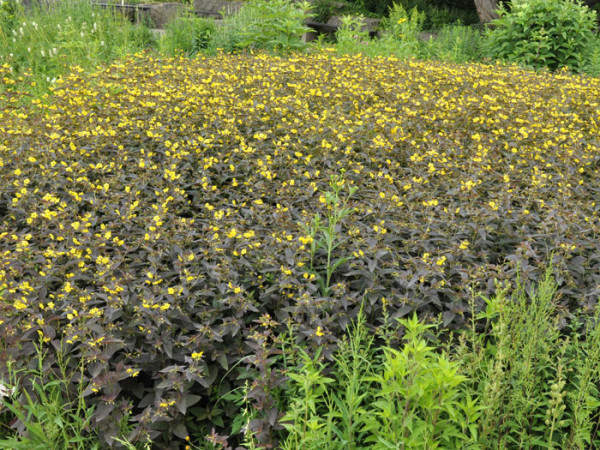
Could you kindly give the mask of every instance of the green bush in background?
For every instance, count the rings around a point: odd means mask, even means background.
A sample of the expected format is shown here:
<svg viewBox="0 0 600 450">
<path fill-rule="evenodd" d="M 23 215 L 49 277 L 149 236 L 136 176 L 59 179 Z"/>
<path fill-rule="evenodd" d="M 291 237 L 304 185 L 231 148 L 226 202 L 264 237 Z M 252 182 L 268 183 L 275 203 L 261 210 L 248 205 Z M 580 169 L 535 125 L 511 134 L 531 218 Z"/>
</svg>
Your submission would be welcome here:
<svg viewBox="0 0 600 450">
<path fill-rule="evenodd" d="M 500 18 L 493 22 L 488 34 L 487 46 L 490 56 L 527 65 L 536 68 L 546 67 L 552 70 L 565 67 L 578 72 L 582 71 L 587 64 L 590 48 L 594 40 L 594 28 L 596 24 L 596 13 L 578 2 L 567 0 L 520 0 L 512 2 L 511 11 L 500 7 Z"/>
</svg>

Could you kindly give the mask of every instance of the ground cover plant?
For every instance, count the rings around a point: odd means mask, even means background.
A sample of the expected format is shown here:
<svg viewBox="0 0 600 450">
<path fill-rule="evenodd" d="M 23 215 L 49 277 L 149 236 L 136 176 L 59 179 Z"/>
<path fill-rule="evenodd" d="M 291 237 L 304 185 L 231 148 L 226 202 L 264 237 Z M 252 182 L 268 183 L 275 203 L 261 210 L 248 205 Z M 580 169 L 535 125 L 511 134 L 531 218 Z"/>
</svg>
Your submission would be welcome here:
<svg viewBox="0 0 600 450">
<path fill-rule="evenodd" d="M 461 66 L 423 61 L 341 56 L 326 52 L 286 57 L 242 54 L 193 59 L 136 56 L 89 75 L 76 70 L 58 82 L 52 95 L 21 109 L 9 66 L 2 66 L 0 108 L 0 292 L 0 358 L 14 361 L 14 371 L 34 367 L 40 338 L 45 351 L 42 385 L 58 373 L 60 351 L 71 355 L 64 373 L 83 373 L 78 380 L 103 445 L 110 445 L 130 420 L 127 438 L 136 443 L 151 438 L 157 446 L 175 448 L 209 433 L 229 433 L 241 395 L 251 411 L 246 424 L 259 444 L 275 443 L 282 415 L 279 396 L 283 382 L 280 335 L 293 325 L 298 344 L 331 359 L 340 336 L 362 308 L 369 329 L 385 327 L 384 307 L 390 321 L 417 312 L 420 318 L 439 316 L 447 329 L 465 326 L 471 310 L 482 311 L 486 302 L 472 293 L 494 294 L 494 281 L 513 283 L 519 270 L 526 290 L 542 273 L 551 251 L 557 288 L 556 311 L 565 324 L 576 311 L 593 312 L 598 283 L 598 208 L 593 195 L 598 188 L 598 79 L 561 73 L 535 73 L 514 67 L 474 64 Z M 392 346 L 401 338 L 401 327 L 388 338 Z M 20 390 L 34 386 L 31 378 L 22 377 Z"/>
</svg>

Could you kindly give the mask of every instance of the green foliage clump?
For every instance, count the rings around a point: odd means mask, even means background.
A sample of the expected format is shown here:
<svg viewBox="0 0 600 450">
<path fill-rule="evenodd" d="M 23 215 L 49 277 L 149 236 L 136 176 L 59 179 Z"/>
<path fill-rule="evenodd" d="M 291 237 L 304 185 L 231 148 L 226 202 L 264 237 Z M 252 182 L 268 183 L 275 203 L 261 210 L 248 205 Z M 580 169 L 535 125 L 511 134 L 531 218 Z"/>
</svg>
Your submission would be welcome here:
<svg viewBox="0 0 600 450">
<path fill-rule="evenodd" d="M 487 46 L 492 57 L 520 63 L 530 67 L 539 68 L 546 67 L 553 70 L 565 67 L 578 72 L 582 71 L 586 65 L 590 47 L 594 39 L 594 31 L 597 21 L 596 12 L 576 1 L 568 0 L 520 0 L 512 2 L 510 12 L 503 7 L 499 8 L 500 18 L 492 22 L 487 35 Z"/>
<path fill-rule="evenodd" d="M 462 361 L 470 379 L 469 388 L 475 392 L 485 412 L 479 422 L 478 442 L 485 448 L 494 446 L 528 448 L 534 447 L 551 448 L 594 448 L 600 443 L 596 425 L 600 396 L 597 385 L 600 380 L 600 309 L 595 305 L 575 312 L 574 319 L 565 327 L 565 316 L 558 308 L 557 284 L 548 268 L 536 287 L 526 290 L 518 278 L 514 288 L 500 287 L 494 298 L 486 299 L 486 309 L 479 314 L 473 314 L 472 330 L 461 335 L 461 344 L 456 350 L 457 357 Z M 476 325 L 476 318 L 484 321 Z"/>
<path fill-rule="evenodd" d="M 388 17 L 381 22 L 382 36 L 378 38 L 370 39 L 369 32 L 366 28 L 363 16 L 343 16 L 341 27 L 336 31 L 337 51 L 343 54 L 351 54 L 360 53 L 370 56 L 387 56 L 394 55 L 400 57 L 407 57 L 415 55 L 419 47 L 419 36 L 425 16 L 415 8 L 409 13 L 399 4 L 394 3 L 390 9 Z"/>
<path fill-rule="evenodd" d="M 222 53 L 236 53 L 246 49 L 258 49 L 284 53 L 305 49 L 306 43 L 301 40 L 302 35 L 311 29 L 304 26 L 305 19 L 310 16 L 308 4 L 292 2 L 288 0 L 267 1 L 263 0 L 253 0 L 245 4 L 237 13 L 225 16 L 222 23 L 210 30 L 202 30 L 202 38 L 196 42 L 196 47 L 203 49 L 204 53 L 211 54 Z M 194 47 L 189 35 L 181 34 L 181 42 L 188 41 L 180 46 Z M 167 40 L 171 39 L 167 35 Z"/>
<path fill-rule="evenodd" d="M 444 61 L 459 63 L 463 63 L 480 60 L 483 55 L 481 32 L 475 28 L 470 26 L 456 25 L 444 25 L 439 31 L 435 37 L 423 42 L 419 48 L 417 54 L 426 59 L 436 59 Z"/>
<path fill-rule="evenodd" d="M 160 50 L 170 55 L 183 54 L 187 56 L 193 56 L 200 52 L 205 51 L 209 48 L 212 40 L 216 32 L 216 27 L 214 21 L 209 19 L 185 17 L 178 17 L 166 26 L 165 33 L 159 44 Z"/>
<path fill-rule="evenodd" d="M 368 48 L 365 46 L 372 44 L 369 37 L 369 33 L 364 26 L 364 17 L 347 15 L 342 17 L 341 21 L 341 25 L 337 30 L 335 35 L 337 44 L 336 45 L 336 49 L 339 53 L 348 54 L 365 52 L 371 49 L 372 45 Z"/>
<path fill-rule="evenodd" d="M 382 20 L 382 28 L 392 37 L 401 41 L 411 41 L 416 42 L 423 27 L 423 23 L 425 19 L 425 14 L 421 12 L 415 6 L 411 11 L 409 15 L 408 11 L 400 4 L 394 3 L 390 8 L 388 17 Z"/>
<path fill-rule="evenodd" d="M 0 373 L 0 449 L 15 450 L 25 450 L 49 448 L 54 449 L 95 450 L 99 448 L 97 436 L 92 425 L 93 407 L 88 407 L 82 394 L 87 386 L 80 383 L 85 361 L 79 359 L 79 366 L 72 367 L 62 348 L 57 349 L 56 365 L 52 368 L 50 374 L 46 373 L 49 369 L 45 364 L 45 356 L 49 350 L 43 350 L 43 341 L 41 337 L 30 362 L 34 367 L 14 370 L 12 362 L 3 358 L 3 369 Z"/>
<path fill-rule="evenodd" d="M 14 27 L 16 22 L 22 14 L 21 5 L 17 0 L 0 0 L 0 34 L 3 35 L 9 30 L 12 30 Z"/>
<path fill-rule="evenodd" d="M 374 449 L 388 449 L 398 444 L 411 448 L 459 448 L 473 441 L 474 421 L 479 415 L 476 409 L 470 407 L 470 398 L 465 395 L 461 388 L 467 378 L 459 372 L 461 362 L 449 360 L 448 355 L 436 353 L 434 347 L 430 347 L 424 336 L 428 328 L 435 326 L 420 323 L 415 312 L 411 319 L 401 319 L 400 323 L 404 328 L 406 342 L 400 350 L 385 347 L 380 372 L 370 378 L 375 384 L 375 400 L 370 418 L 365 419 L 364 431 L 368 431 L 370 435 L 365 440 Z"/>
<path fill-rule="evenodd" d="M 402 446 L 406 448 L 461 448 L 477 442 L 477 422 L 483 409 L 466 389 L 466 380 L 461 361 L 431 342 L 431 331 L 437 331 L 438 326 L 419 321 L 415 315 L 408 319 L 400 319 L 397 324 L 405 335 L 399 349 L 377 343 L 367 324 L 363 313 L 359 312 L 356 320 L 343 337 L 331 363 L 323 360 L 319 351 L 312 357 L 296 345 L 286 346 L 290 355 L 286 373 L 291 380 L 283 398 L 287 401 L 286 413 L 282 420 L 287 432 L 282 448 L 291 450 L 297 448 L 332 450 L 351 448 L 387 449 Z M 390 338 L 385 332 L 378 337 Z"/>
<path fill-rule="evenodd" d="M 436 31 L 448 25 L 454 25 L 458 24 L 469 25 L 480 23 L 472 0 L 459 2 L 455 1 L 408 0 L 401 0 L 400 2 L 405 9 L 410 10 L 417 8 L 422 11 L 425 17 L 423 24 L 424 30 Z"/>
<path fill-rule="evenodd" d="M 312 30 L 305 26 L 304 22 L 308 16 L 310 8 L 308 2 L 301 3 L 288 0 L 252 0 L 246 7 L 255 18 L 242 32 L 242 38 L 239 46 L 245 48 L 266 49 L 287 52 L 304 48 L 306 44 L 301 40 L 302 34 Z"/>
</svg>

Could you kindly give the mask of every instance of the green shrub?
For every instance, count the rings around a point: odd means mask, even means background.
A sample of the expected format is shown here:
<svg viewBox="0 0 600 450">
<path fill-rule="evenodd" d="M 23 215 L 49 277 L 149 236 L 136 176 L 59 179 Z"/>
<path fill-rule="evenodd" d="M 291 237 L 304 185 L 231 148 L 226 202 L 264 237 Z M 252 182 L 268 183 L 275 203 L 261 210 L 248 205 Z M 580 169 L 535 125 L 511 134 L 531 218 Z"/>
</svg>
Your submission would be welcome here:
<svg viewBox="0 0 600 450">
<path fill-rule="evenodd" d="M 577 1 L 565 0 L 520 0 L 512 2 L 510 13 L 505 8 L 500 8 L 500 18 L 492 22 L 487 37 L 488 50 L 491 56 L 537 68 L 546 67 L 554 70 L 565 67 L 577 72 L 582 71 L 586 64 L 590 46 L 594 39 L 594 29 L 596 25 L 596 13 Z"/>
<path fill-rule="evenodd" d="M 366 52 L 366 46 L 371 44 L 368 31 L 364 27 L 364 16 L 352 16 L 348 15 L 341 18 L 341 26 L 337 29 L 335 34 L 336 42 L 336 50 L 342 54 L 349 54 Z"/>
<path fill-rule="evenodd" d="M 79 360 L 79 367 L 72 368 L 62 348 L 57 348 L 56 372 L 46 373 L 48 369 L 44 358 L 48 350 L 43 350 L 43 339 L 41 338 L 31 362 L 35 367 L 14 371 L 10 361 L 5 361 L 6 365 L 0 374 L 0 449 L 15 450 L 26 450 L 50 448 L 60 450 L 75 449 L 79 450 L 98 449 L 98 439 L 94 432 L 92 424 L 93 407 L 87 407 L 83 395 L 86 385 L 80 382 L 83 374 L 84 360 Z"/>
<path fill-rule="evenodd" d="M 447 25 L 463 24 L 465 25 L 478 24 L 479 20 L 474 5 L 473 1 L 460 2 L 452 1 L 410 0 L 401 0 L 400 3 L 407 11 L 416 8 L 424 14 L 423 28 L 426 30 L 436 31 Z"/>
<path fill-rule="evenodd" d="M 17 0 L 0 0 L 0 37 L 2 40 L 3 45 L 8 45 L 8 40 L 9 36 L 6 34 L 8 30 L 12 30 L 14 28 L 15 24 L 22 15 L 20 4 Z"/>
<path fill-rule="evenodd" d="M 424 336 L 428 329 L 435 326 L 420 323 L 415 312 L 411 319 L 401 319 L 400 323 L 406 331 L 406 342 L 401 349 L 385 348 L 380 371 L 369 379 L 375 382 L 375 398 L 368 419 L 364 419 L 365 423 L 364 431 L 368 431 L 369 435 L 365 440 L 374 449 L 389 449 L 399 444 L 406 448 L 461 448 L 474 441 L 477 436 L 474 425 L 479 414 L 472 404 L 470 396 L 465 395 L 462 385 L 467 379 L 460 371 L 462 362 L 451 360 L 445 353 L 435 353 L 435 347 L 430 347 Z"/>
<path fill-rule="evenodd" d="M 589 56 L 587 64 L 585 68 L 585 72 L 591 75 L 596 77 L 600 76 L 600 36 L 597 35 L 594 40 L 592 44 L 589 52 Z"/>
<path fill-rule="evenodd" d="M 398 324 L 404 333 L 403 342 L 397 350 L 376 340 L 368 326 L 363 313 L 359 312 L 356 320 L 344 334 L 331 363 L 321 360 L 319 351 L 312 357 L 296 345 L 286 346 L 289 359 L 286 373 L 291 380 L 283 398 L 287 401 L 286 414 L 282 419 L 287 432 L 281 448 L 288 449 L 304 448 L 329 450 L 351 448 L 387 449 L 402 445 L 406 448 L 462 448 L 477 442 L 477 425 L 482 409 L 465 388 L 466 377 L 463 373 L 461 361 L 456 359 L 448 352 L 430 342 L 431 331 L 439 326 L 419 322 L 416 317 L 400 320 Z M 384 341 L 391 336 L 383 332 Z"/>
<path fill-rule="evenodd" d="M 389 16 L 382 21 L 382 37 L 371 39 L 365 25 L 363 16 L 344 16 L 340 27 L 336 32 L 337 49 L 340 54 L 353 54 L 360 53 L 370 56 L 386 57 L 392 55 L 399 57 L 409 57 L 416 54 L 419 44 L 418 40 L 424 18 L 424 15 L 415 8 L 409 14 L 401 5 L 394 3 L 390 9 Z"/>
<path fill-rule="evenodd" d="M 382 27 L 386 33 L 392 36 L 393 38 L 403 42 L 417 42 L 420 33 L 422 29 L 425 18 L 424 13 L 420 12 L 416 7 L 411 10 L 410 15 L 407 11 L 401 4 L 394 3 L 390 8 L 388 17 L 382 20 Z"/>
<path fill-rule="evenodd" d="M 237 13 L 225 16 L 220 25 L 215 28 L 214 34 L 207 47 L 207 54 L 228 53 L 234 53 L 239 52 L 242 48 L 241 43 L 244 37 L 245 30 L 253 23 L 260 19 L 254 9 L 244 6 Z"/>
<path fill-rule="evenodd" d="M 215 54 L 219 52 L 234 53 L 244 49 L 263 49 L 281 52 L 288 52 L 305 48 L 305 44 L 301 39 L 302 34 L 311 30 L 304 26 L 304 21 L 309 15 L 309 5 L 305 3 L 295 3 L 288 0 L 267 1 L 263 0 L 255 0 L 246 3 L 236 14 L 225 17 L 222 24 L 216 27 L 206 47 L 208 53 Z"/>
</svg>

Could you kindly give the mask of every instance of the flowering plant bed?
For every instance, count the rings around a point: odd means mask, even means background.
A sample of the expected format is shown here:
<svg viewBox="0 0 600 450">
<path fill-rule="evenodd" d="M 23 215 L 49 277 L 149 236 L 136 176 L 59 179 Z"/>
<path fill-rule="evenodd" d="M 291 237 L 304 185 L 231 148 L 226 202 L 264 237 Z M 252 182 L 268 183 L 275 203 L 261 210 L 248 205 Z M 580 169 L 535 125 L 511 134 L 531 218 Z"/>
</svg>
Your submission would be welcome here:
<svg viewBox="0 0 600 450">
<path fill-rule="evenodd" d="M 598 242 L 599 80 L 560 73 L 551 74 L 495 65 L 456 65 L 389 58 L 338 57 L 326 52 L 300 56 L 232 55 L 190 60 L 136 56 L 88 76 L 77 70 L 57 83 L 52 95 L 25 108 L 16 108 L 20 96 L 5 66 L 0 75 L 0 326 L 1 357 L 27 365 L 39 340 L 47 350 L 48 370 L 56 366 L 56 348 L 69 352 L 72 369 L 84 362 L 85 398 L 96 407 L 93 418 L 108 445 L 117 432 L 121 418 L 129 414 L 135 426 L 131 439 L 147 436 L 170 449 L 194 430 L 194 414 L 210 417 L 216 429 L 228 428 L 234 405 L 222 396 L 250 379 L 249 396 L 260 418 L 250 424 L 263 442 L 269 442 L 280 417 L 272 391 L 283 382 L 275 351 L 280 334 L 292 325 L 305 342 L 330 356 L 338 337 L 362 305 L 370 328 L 383 324 L 383 308 L 392 319 L 417 311 L 421 317 L 440 315 L 447 328 L 462 327 L 474 292 L 493 293 L 494 281 L 535 280 L 552 252 L 561 314 L 591 307 L 597 295 L 600 246 Z"/>
</svg>

